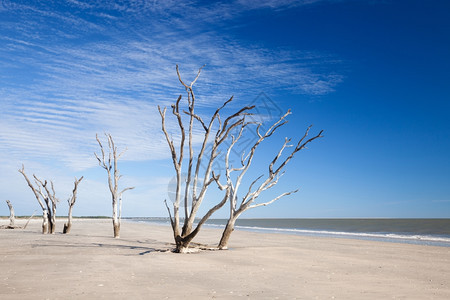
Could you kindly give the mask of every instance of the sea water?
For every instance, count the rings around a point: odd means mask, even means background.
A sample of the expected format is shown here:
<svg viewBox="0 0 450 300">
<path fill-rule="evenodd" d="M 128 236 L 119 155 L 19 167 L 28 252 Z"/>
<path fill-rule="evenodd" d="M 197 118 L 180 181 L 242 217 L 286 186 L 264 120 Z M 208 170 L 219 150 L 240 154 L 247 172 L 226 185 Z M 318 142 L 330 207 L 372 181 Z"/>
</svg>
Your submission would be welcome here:
<svg viewBox="0 0 450 300">
<path fill-rule="evenodd" d="M 428 245 L 450 247 L 450 219 L 283 219 L 237 219 L 235 229 L 266 233 L 273 233 L 290 234 L 310 236 L 337 237 L 370 240 Z M 133 220 L 162 224 L 171 224 L 167 218 L 133 218 Z M 210 219 L 204 226 L 211 227 L 224 228 L 227 219 Z"/>
</svg>

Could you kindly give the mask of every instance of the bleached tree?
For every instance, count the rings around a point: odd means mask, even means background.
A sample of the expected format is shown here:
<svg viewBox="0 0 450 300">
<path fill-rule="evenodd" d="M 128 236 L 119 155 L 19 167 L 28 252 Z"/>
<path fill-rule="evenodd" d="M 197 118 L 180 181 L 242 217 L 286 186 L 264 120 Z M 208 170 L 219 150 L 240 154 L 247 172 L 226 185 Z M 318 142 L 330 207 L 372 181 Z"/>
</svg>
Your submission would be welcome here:
<svg viewBox="0 0 450 300">
<path fill-rule="evenodd" d="M 16 226 L 15 225 L 15 214 L 14 209 L 10 201 L 8 200 L 6 200 L 6 202 L 8 206 L 10 213 L 10 218 L 9 216 L 10 222 L 9 226 L 12 227 Z"/>
<path fill-rule="evenodd" d="M 75 205 L 77 194 L 78 184 L 82 181 L 83 177 L 83 176 L 79 179 L 78 180 L 75 176 L 74 185 L 74 187 L 72 191 L 72 196 L 67 200 L 69 208 L 68 211 L 68 219 L 67 223 L 64 224 L 63 233 L 66 234 L 70 233 L 71 228 L 72 224 L 72 210 L 74 205 Z"/>
<path fill-rule="evenodd" d="M 219 154 L 219 148 L 226 140 L 232 130 L 243 123 L 244 118 L 253 107 L 244 107 L 222 120 L 220 116 L 221 110 L 232 101 L 233 96 L 214 112 L 209 121 L 205 122 L 195 111 L 196 100 L 193 87 L 199 77 L 203 67 L 199 69 L 197 75 L 190 84 L 186 84 L 182 79 L 177 65 L 176 70 L 179 81 L 185 89 L 187 94 L 187 110 L 181 110 L 180 105 L 182 98 L 181 94 L 171 107 L 173 115 L 179 128 L 179 142 L 177 146 L 167 130 L 166 123 L 166 108 L 162 109 L 158 106 L 162 122 L 162 129 L 169 147 L 176 176 L 176 190 L 172 210 L 165 201 L 169 214 L 176 246 L 175 251 L 181 253 L 188 252 L 190 244 L 208 218 L 225 204 L 228 198 L 227 190 L 224 197 L 213 206 L 207 210 L 203 216 L 197 216 L 199 209 L 202 204 L 209 186 L 218 179 L 212 172 L 213 164 Z M 195 154 L 194 147 L 194 123 L 199 124 L 203 133 L 199 150 Z M 183 164 L 187 159 L 187 175 L 185 180 L 182 175 Z M 180 207 L 183 203 L 184 209 L 183 225 L 180 221 Z M 185 125 L 182 114 L 187 116 L 187 129 Z M 189 152 L 185 159 L 185 150 Z M 195 227 L 194 225 L 197 217 L 198 221 Z"/>
<path fill-rule="evenodd" d="M 100 147 L 101 153 L 101 158 L 95 152 L 94 154 L 98 161 L 100 166 L 107 171 L 108 179 L 108 184 L 112 197 L 112 208 L 113 210 L 112 217 L 114 238 L 119 238 L 120 236 L 121 215 L 122 209 L 122 196 L 125 191 L 130 190 L 135 188 L 133 187 L 129 187 L 125 188 L 119 192 L 119 181 L 122 176 L 120 175 L 118 167 L 118 162 L 119 158 L 123 155 L 126 150 L 126 148 L 123 152 L 119 153 L 111 135 L 105 133 L 108 143 L 108 151 L 107 156 L 103 146 L 100 140 L 96 134 L 96 139 Z"/>
<path fill-rule="evenodd" d="M 24 169 L 24 165 L 22 165 L 22 169 L 17 170 L 24 176 L 24 177 L 28 185 L 33 192 L 39 204 L 42 209 L 42 215 L 43 219 L 42 224 L 42 233 L 44 234 L 48 233 L 49 229 L 48 225 L 49 219 L 49 211 L 44 203 L 41 199 L 41 194 L 38 190 L 31 182 L 26 174 Z M 39 187 L 38 183 L 35 184 Z"/>
<path fill-rule="evenodd" d="M 316 135 L 308 139 L 308 136 L 311 126 L 307 128 L 304 134 L 300 139 L 295 146 L 289 144 L 291 139 L 286 138 L 280 149 L 268 166 L 268 172 L 266 176 L 262 181 L 263 174 L 251 182 L 251 183 L 239 199 L 242 182 L 253 161 L 256 150 L 263 141 L 273 135 L 276 130 L 287 123 L 286 118 L 291 113 L 290 110 L 264 132 L 260 132 L 262 124 L 255 124 L 252 122 L 242 122 L 236 136 L 231 136 L 232 140 L 228 147 L 225 159 L 225 171 L 226 183 L 222 184 L 216 175 L 214 178 L 217 178 L 216 182 L 221 190 L 225 190 L 228 197 L 228 202 L 230 206 L 229 218 L 218 245 L 219 249 L 226 249 L 236 221 L 241 214 L 250 209 L 268 205 L 286 196 L 297 192 L 298 190 L 285 192 L 268 201 L 260 203 L 255 202 L 261 193 L 275 186 L 284 172 L 285 166 L 289 163 L 296 153 L 305 148 L 309 143 L 318 138 L 322 137 L 322 130 Z M 233 148 L 246 132 L 246 130 L 255 125 L 257 138 L 246 156 L 243 152 L 241 157 L 239 166 L 233 167 L 230 163 L 230 154 Z M 281 156 L 287 147 L 294 147 L 287 156 Z"/>
<path fill-rule="evenodd" d="M 14 209 L 12 203 L 8 200 L 6 200 L 10 213 L 10 221 L 9 225 L 2 225 L 1 224 L 0 229 L 25 229 L 35 214 L 34 212 L 28 219 L 27 222 L 23 226 L 15 224 L 15 214 Z"/>
<path fill-rule="evenodd" d="M 56 211 L 57 203 L 59 200 L 56 196 L 54 185 L 52 181 L 50 181 L 50 188 L 48 185 L 48 181 L 46 180 L 43 181 L 37 178 L 37 176 L 33 173 L 34 181 L 36 186 L 34 186 L 28 178 L 24 170 L 24 165 L 19 171 L 24 177 L 27 183 L 33 192 L 38 202 L 42 209 L 43 213 L 43 217 L 42 232 L 54 234 L 56 227 Z"/>
</svg>

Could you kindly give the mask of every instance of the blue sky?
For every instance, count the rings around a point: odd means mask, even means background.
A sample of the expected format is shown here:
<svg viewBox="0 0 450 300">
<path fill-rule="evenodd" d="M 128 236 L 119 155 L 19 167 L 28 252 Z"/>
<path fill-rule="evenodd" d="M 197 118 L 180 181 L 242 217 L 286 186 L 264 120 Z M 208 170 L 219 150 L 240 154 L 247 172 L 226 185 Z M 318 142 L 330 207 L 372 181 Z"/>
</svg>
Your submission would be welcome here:
<svg viewBox="0 0 450 300">
<path fill-rule="evenodd" d="M 111 133 L 120 149 L 128 148 L 119 165 L 122 175 L 121 187 L 136 186 L 124 195 L 124 216 L 167 216 L 163 201 L 168 196 L 168 184 L 174 174 L 167 146 L 161 132 L 157 105 L 169 106 L 184 90 L 177 81 L 174 65 L 179 64 L 184 79 L 193 79 L 199 67 L 206 65 L 196 85 L 199 109 L 205 116 L 234 94 L 233 109 L 256 101 L 260 118 L 270 119 L 264 107 L 272 107 L 273 118 L 290 108 L 293 112 L 287 125 L 261 147 L 251 176 L 258 177 L 287 136 L 297 140 L 310 123 L 315 133 L 324 128 L 324 138 L 317 140 L 293 159 L 275 190 L 261 196 L 261 200 L 269 200 L 271 196 L 298 188 L 300 192 L 282 199 L 271 206 L 250 211 L 242 217 L 450 217 L 450 127 L 448 121 L 450 113 L 450 3 L 446 1 L 401 1 L 241 0 L 217 2 L 203 1 L 86 1 L 20 1 L 0 0 L 0 189 L 2 193 L 0 215 L 8 215 L 5 199 L 11 200 L 19 216 L 41 209 L 18 170 L 23 163 L 28 174 L 55 181 L 56 194 L 61 200 L 57 214 L 65 216 L 74 176 L 86 178 L 79 186 L 78 202 L 74 209 L 74 215 L 111 215 L 111 206 L 105 171 L 98 166 L 93 153 L 98 150 L 94 134 Z M 220 196 L 212 186 L 208 202 Z M 228 211 L 225 207 L 215 217 L 225 217 Z M 171 124 L 169 130 L 177 129 Z"/>
</svg>

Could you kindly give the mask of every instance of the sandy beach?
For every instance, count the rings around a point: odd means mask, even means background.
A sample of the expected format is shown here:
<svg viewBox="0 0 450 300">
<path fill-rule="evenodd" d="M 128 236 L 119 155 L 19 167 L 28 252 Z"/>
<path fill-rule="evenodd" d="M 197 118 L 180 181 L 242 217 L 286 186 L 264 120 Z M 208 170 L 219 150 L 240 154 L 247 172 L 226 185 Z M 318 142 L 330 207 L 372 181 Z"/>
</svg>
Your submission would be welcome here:
<svg viewBox="0 0 450 300">
<path fill-rule="evenodd" d="M 450 248 L 344 239 L 256 233 L 239 231 L 234 232 L 230 242 L 230 251 L 203 251 L 191 254 L 175 254 L 170 252 L 172 239 L 170 227 L 138 223 L 122 222 L 121 239 L 113 239 L 111 220 L 75 219 L 70 235 L 61 235 L 64 220 L 58 220 L 56 235 L 41 235 L 40 230 L 40 220 L 33 220 L 25 230 L 0 230 L 0 299 L 214 299 L 250 298 L 255 299 L 450 299 Z M 215 229 L 204 228 L 196 242 L 213 245 L 218 241 L 220 233 Z M 8 220 L 2 219 L 0 225 L 7 224 Z M 17 220 L 19 225 L 25 220 Z"/>
</svg>

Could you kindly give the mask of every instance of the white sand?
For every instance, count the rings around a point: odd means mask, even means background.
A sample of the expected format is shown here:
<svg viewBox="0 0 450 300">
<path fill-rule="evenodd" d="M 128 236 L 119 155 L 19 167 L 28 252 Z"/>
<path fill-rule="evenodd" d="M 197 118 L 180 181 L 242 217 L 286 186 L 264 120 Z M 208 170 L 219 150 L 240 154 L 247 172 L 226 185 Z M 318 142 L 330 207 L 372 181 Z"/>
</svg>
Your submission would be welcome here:
<svg viewBox="0 0 450 300">
<path fill-rule="evenodd" d="M 193 254 L 176 254 L 164 251 L 171 247 L 172 237 L 170 227 L 122 222 L 121 239 L 112 239 L 112 223 L 108 220 L 83 220 L 75 219 L 71 234 L 41 235 L 40 230 L 40 221 L 34 219 L 26 230 L 0 230 L 0 299 L 183 299 L 229 299 L 233 298 L 278 299 L 450 299 L 450 248 L 355 240 L 256 233 L 235 231 L 230 242 L 231 251 L 204 251 Z M 215 244 L 220 236 L 220 230 L 204 228 L 197 242 Z M 57 230 L 61 233 L 63 220 L 59 220 Z M 0 220 L 0 224 L 7 224 L 7 220 Z"/>
</svg>

